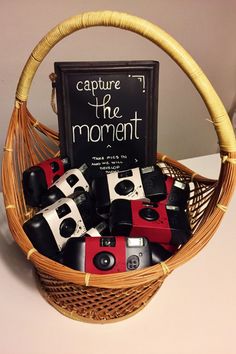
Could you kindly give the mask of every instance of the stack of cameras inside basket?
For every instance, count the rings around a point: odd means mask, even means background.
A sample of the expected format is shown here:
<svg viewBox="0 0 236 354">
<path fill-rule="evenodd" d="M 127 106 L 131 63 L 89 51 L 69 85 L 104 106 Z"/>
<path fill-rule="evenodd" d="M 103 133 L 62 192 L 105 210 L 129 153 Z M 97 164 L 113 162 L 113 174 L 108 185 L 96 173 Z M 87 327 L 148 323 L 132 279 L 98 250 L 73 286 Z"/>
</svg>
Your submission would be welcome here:
<svg viewBox="0 0 236 354">
<path fill-rule="evenodd" d="M 73 269 L 96 274 L 106 274 L 139 269 L 165 261 L 182 245 L 187 242 L 191 235 L 187 206 L 189 195 L 189 185 L 166 175 L 162 171 L 157 165 L 141 168 L 137 167 L 129 170 L 107 173 L 95 173 L 93 168 L 84 164 L 79 168 L 70 168 L 69 159 L 52 158 L 32 167 L 23 172 L 23 190 L 27 205 L 37 208 L 35 215 L 23 224 L 23 228 L 34 247 L 42 254 Z"/>
</svg>

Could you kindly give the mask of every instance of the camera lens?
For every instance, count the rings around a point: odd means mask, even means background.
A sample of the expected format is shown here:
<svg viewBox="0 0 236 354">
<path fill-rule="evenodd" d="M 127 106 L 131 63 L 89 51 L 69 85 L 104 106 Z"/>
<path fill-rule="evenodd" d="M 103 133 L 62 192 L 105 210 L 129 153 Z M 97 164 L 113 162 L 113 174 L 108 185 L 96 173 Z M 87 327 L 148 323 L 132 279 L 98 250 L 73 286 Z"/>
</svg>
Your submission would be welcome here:
<svg viewBox="0 0 236 354">
<path fill-rule="evenodd" d="M 150 208 L 142 208 L 139 212 L 140 217 L 147 221 L 153 221 L 158 220 L 159 216 L 158 212 L 154 209 Z"/>
<path fill-rule="evenodd" d="M 125 196 L 132 192 L 133 192 L 134 188 L 134 185 L 132 181 L 128 180 L 124 180 L 120 182 L 115 186 L 115 192 L 120 195 L 124 195 Z"/>
<path fill-rule="evenodd" d="M 59 169 L 59 164 L 55 161 L 54 161 L 50 163 L 51 168 L 54 173 L 58 171 Z"/>
<path fill-rule="evenodd" d="M 115 264 L 115 258 L 111 253 L 107 252 L 101 252 L 97 254 L 96 254 L 93 260 L 95 267 L 101 270 L 108 270 L 112 269 Z"/>
<path fill-rule="evenodd" d="M 71 236 L 74 232 L 76 228 L 76 223 L 74 219 L 70 218 L 67 218 L 63 220 L 60 226 L 60 234 L 61 236 L 66 238 Z"/>
</svg>

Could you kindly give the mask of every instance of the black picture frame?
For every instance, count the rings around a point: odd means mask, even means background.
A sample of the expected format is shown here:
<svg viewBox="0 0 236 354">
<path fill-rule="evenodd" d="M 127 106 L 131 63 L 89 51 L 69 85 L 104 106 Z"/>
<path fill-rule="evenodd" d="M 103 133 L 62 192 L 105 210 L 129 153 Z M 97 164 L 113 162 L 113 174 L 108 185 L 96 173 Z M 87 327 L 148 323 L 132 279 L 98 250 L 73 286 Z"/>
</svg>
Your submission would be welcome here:
<svg viewBox="0 0 236 354">
<path fill-rule="evenodd" d="M 55 62 L 54 66 L 56 77 L 56 86 L 59 132 L 61 156 L 66 156 L 70 158 L 72 167 L 78 167 L 85 163 L 107 172 L 149 165 L 156 163 L 157 136 L 158 85 L 159 81 L 159 61 L 107 61 L 105 62 Z"/>
</svg>

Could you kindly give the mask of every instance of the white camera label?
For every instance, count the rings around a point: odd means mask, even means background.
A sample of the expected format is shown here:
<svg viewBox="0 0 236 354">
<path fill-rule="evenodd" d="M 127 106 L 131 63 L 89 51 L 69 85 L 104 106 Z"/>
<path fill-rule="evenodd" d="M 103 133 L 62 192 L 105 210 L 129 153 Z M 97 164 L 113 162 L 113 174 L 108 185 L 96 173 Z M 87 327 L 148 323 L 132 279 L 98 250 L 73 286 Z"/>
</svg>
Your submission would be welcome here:
<svg viewBox="0 0 236 354">
<path fill-rule="evenodd" d="M 108 174 L 107 177 L 109 191 L 110 199 L 111 202 L 116 199 L 120 198 L 130 200 L 141 199 L 145 197 L 141 176 L 139 168 L 135 168 L 131 170 L 132 172 L 132 176 L 122 177 L 120 179 L 119 174 L 123 172 L 116 172 Z M 130 181 L 133 183 L 134 187 L 132 191 L 126 195 L 122 195 L 117 193 L 115 190 L 117 184 L 122 182 L 123 181 Z"/>
<path fill-rule="evenodd" d="M 55 182 L 54 182 L 53 186 L 55 186 L 63 192 L 65 196 L 72 194 L 77 187 L 83 187 L 85 191 L 89 191 L 89 185 L 81 171 L 78 169 L 71 169 L 67 171 Z M 76 183 L 70 184 L 70 178 L 72 181 L 74 176 L 74 179 L 77 179 Z"/>
<path fill-rule="evenodd" d="M 86 229 L 83 220 L 79 211 L 73 199 L 69 198 L 63 198 L 46 208 L 40 211 L 47 222 L 54 236 L 56 242 L 58 246 L 59 250 L 61 250 L 68 238 L 62 237 L 60 233 L 60 226 L 63 221 L 68 218 L 72 218 L 76 224 L 76 229 L 74 233 L 78 236 L 86 232 Z M 57 209 L 64 206 L 69 212 L 59 218 Z"/>
</svg>

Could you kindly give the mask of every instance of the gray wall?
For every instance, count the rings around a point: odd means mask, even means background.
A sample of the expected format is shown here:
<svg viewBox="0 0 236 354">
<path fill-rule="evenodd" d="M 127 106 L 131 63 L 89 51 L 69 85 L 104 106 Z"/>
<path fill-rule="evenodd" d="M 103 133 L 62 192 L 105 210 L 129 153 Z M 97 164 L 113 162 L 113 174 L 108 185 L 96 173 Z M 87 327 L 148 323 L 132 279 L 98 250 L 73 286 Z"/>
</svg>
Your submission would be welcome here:
<svg viewBox="0 0 236 354">
<path fill-rule="evenodd" d="M 142 1 L 121 0 L 117 1 L 111 0 L 92 0 L 88 1 L 69 0 L 65 1 L 47 0 L 34 1 L 30 0 L 12 1 L 0 0 L 1 42 L 0 66 L 1 70 L 0 91 L 1 127 L 0 136 L 1 154 L 13 105 L 16 85 L 21 71 L 32 49 L 45 34 L 59 22 L 75 14 L 87 11 L 108 9 L 126 12 L 143 17 L 159 25 L 180 42 L 199 64 L 212 83 L 228 110 L 232 110 L 232 106 L 236 90 L 236 48 L 235 44 L 236 26 L 236 0 L 150 0 Z M 76 33 L 59 43 L 50 53 L 37 72 L 30 93 L 28 106 L 33 115 L 53 128 L 57 128 L 57 119 L 50 107 L 50 84 L 48 76 L 53 70 L 53 61 L 108 60 L 151 59 L 160 61 L 159 129 L 158 138 L 158 150 L 166 153 L 177 159 L 214 153 L 218 151 L 217 139 L 212 125 L 207 120 L 209 116 L 199 95 L 185 75 L 167 55 L 154 45 L 141 37 L 129 32 L 110 28 L 93 28 Z"/>
</svg>

